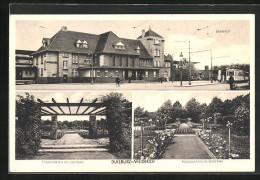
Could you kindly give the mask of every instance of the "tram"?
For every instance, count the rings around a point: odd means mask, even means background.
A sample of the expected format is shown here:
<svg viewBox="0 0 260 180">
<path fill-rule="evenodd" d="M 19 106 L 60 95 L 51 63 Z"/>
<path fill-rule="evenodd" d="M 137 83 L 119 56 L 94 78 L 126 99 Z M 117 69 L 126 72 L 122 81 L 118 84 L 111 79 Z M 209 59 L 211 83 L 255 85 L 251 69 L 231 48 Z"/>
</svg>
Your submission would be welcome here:
<svg viewBox="0 0 260 180">
<path fill-rule="evenodd" d="M 226 72 L 226 80 L 229 81 L 230 75 L 232 75 L 234 79 L 235 82 L 237 83 L 244 82 L 248 82 L 249 80 L 249 73 L 242 70 L 236 69 L 227 69 Z"/>
</svg>

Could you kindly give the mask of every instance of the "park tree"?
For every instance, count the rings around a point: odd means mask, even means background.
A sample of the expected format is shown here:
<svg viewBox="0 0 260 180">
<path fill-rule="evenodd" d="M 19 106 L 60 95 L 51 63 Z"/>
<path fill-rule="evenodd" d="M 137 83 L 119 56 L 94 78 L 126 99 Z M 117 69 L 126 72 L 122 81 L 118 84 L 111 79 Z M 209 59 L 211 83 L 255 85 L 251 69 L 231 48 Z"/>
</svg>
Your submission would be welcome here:
<svg viewBox="0 0 260 180">
<path fill-rule="evenodd" d="M 160 121 L 163 122 L 163 123 L 165 126 L 167 122 L 169 122 L 167 121 L 172 122 L 172 102 L 169 100 L 167 100 L 157 111 L 157 115 Z"/>
<path fill-rule="evenodd" d="M 116 93 L 112 92 L 107 95 L 102 97 L 102 101 L 105 105 L 106 107 L 107 127 L 109 134 L 110 143 L 109 148 L 112 153 L 121 158 L 130 158 L 131 156 L 131 116 L 132 112 L 131 109 L 125 110 L 123 109 L 124 105 L 128 104 L 129 102 L 122 97 L 124 96 L 120 93 Z"/>
<path fill-rule="evenodd" d="M 246 103 L 242 103 L 242 105 L 238 107 L 235 111 L 235 115 L 236 121 L 234 124 L 235 125 L 235 129 L 238 135 L 249 135 L 250 125 L 250 110 L 246 107 Z"/>
<path fill-rule="evenodd" d="M 34 96 L 33 96 L 28 93 L 26 93 L 25 97 L 21 96 L 18 96 L 18 100 L 16 100 L 16 115 L 17 119 L 16 122 L 15 143 L 15 152 L 16 158 L 21 159 L 29 158 L 31 156 L 35 155 L 40 147 L 40 141 L 41 137 L 40 133 L 41 117 L 41 112 L 40 107 L 36 101 L 34 100 Z"/>
<path fill-rule="evenodd" d="M 178 101 L 177 101 L 173 104 L 172 109 L 172 116 L 171 114 L 172 118 L 172 122 L 176 121 L 177 118 L 185 118 L 186 113 L 184 108 L 182 106 L 180 102 Z"/>
<path fill-rule="evenodd" d="M 209 105 L 207 109 L 207 116 L 209 117 L 213 117 L 214 115 L 214 113 L 222 113 L 223 111 L 223 103 L 221 99 L 216 97 L 214 97 Z"/>
<path fill-rule="evenodd" d="M 191 99 L 191 100 L 187 102 L 185 107 L 187 111 L 186 114 L 187 112 L 187 117 L 192 119 L 192 121 L 197 122 L 199 122 L 199 117 L 201 113 L 200 107 L 201 107 L 200 103 L 194 98 Z"/>
</svg>

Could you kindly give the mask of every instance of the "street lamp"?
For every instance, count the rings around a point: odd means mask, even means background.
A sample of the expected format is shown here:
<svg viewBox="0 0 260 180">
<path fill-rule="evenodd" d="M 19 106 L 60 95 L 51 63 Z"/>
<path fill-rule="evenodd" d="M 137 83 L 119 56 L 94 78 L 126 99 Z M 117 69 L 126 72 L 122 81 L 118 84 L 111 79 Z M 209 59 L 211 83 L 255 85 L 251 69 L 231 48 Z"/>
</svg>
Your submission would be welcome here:
<svg viewBox="0 0 260 180">
<path fill-rule="evenodd" d="M 228 121 L 226 126 L 229 128 L 229 156 L 230 158 L 230 141 L 231 137 L 230 136 L 231 136 L 230 129 L 232 127 L 233 123 L 231 123 Z"/>
<path fill-rule="evenodd" d="M 141 156 L 143 156 L 143 121 L 140 121 L 141 125 Z"/>
<path fill-rule="evenodd" d="M 190 56 L 190 52 L 191 54 L 190 49 L 191 49 L 190 46 L 190 41 L 174 41 L 177 42 L 188 42 L 189 44 L 189 49 L 188 47 L 189 51 L 189 85 L 191 85 L 191 69 Z"/>
<path fill-rule="evenodd" d="M 181 63 L 181 67 L 180 65 L 181 71 L 180 82 L 180 86 L 182 86 L 182 72 L 183 64 L 182 59 L 183 61 L 182 57 L 183 59 L 182 51 L 180 55 L 179 55 Z"/>
</svg>

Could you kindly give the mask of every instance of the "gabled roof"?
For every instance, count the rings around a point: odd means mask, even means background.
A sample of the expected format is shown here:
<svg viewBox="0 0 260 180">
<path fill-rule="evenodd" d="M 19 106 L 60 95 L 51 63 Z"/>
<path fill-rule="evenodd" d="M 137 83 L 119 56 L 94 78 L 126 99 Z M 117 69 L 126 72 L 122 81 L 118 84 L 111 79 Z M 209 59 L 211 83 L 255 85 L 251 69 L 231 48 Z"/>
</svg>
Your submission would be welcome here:
<svg viewBox="0 0 260 180">
<path fill-rule="evenodd" d="M 91 52 L 95 51 L 96 47 L 99 37 L 99 35 L 90 34 L 86 33 L 70 31 L 64 31 L 60 30 L 51 38 L 50 43 L 47 47 L 43 47 L 43 46 L 37 50 L 34 54 L 45 51 L 54 51 L 65 52 L 84 53 L 93 53 Z M 75 46 L 75 42 L 78 40 L 82 40 L 82 39 L 87 41 L 89 45 L 88 44 L 88 48 L 78 48 Z"/>
<path fill-rule="evenodd" d="M 164 38 L 158 34 L 150 29 L 149 30 L 145 32 L 145 36 L 143 37 L 147 37 L 150 36 Z M 138 37 L 138 39 L 142 38 L 142 35 Z"/>
<path fill-rule="evenodd" d="M 97 47 L 95 52 L 98 53 L 108 53 L 121 54 L 138 55 L 139 55 L 131 46 L 130 47 L 126 41 L 122 38 L 120 38 L 113 33 L 113 32 L 110 31 L 102 34 L 101 34 L 98 42 Z M 115 49 L 114 45 L 118 43 L 121 43 L 125 45 L 125 49 L 124 50 L 120 49 Z"/>
<path fill-rule="evenodd" d="M 41 46 L 34 54 L 46 51 L 68 52 L 77 53 L 100 53 L 123 54 L 140 56 L 140 58 L 153 58 L 148 52 L 140 40 L 136 40 L 120 38 L 111 31 L 98 35 L 79 32 L 69 31 L 64 31 L 60 30 L 50 39 L 50 43 L 45 47 Z M 75 43 L 79 40 L 85 40 L 88 44 L 88 48 L 80 48 L 75 46 Z M 125 44 L 124 49 L 115 49 L 115 45 L 119 43 Z M 138 46 L 140 49 L 140 54 L 135 50 Z"/>
<path fill-rule="evenodd" d="M 127 39 L 123 39 L 122 37 L 122 40 L 128 44 L 128 47 L 129 45 L 132 49 L 136 50 L 138 46 L 140 49 L 140 58 L 153 58 L 148 52 L 140 40 Z"/>
</svg>

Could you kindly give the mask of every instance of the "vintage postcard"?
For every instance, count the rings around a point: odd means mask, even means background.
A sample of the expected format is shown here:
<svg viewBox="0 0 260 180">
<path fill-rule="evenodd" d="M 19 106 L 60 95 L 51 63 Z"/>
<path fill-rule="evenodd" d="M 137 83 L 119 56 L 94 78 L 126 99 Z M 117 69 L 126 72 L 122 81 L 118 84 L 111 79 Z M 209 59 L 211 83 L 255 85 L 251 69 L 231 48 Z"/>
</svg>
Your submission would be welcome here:
<svg viewBox="0 0 260 180">
<path fill-rule="evenodd" d="M 201 14 L 187 15 L 163 14 L 77 15 L 11 15 L 10 19 L 9 84 L 9 171 L 13 173 L 18 172 L 188 172 L 253 172 L 255 168 L 255 19 L 253 14 Z"/>
</svg>

